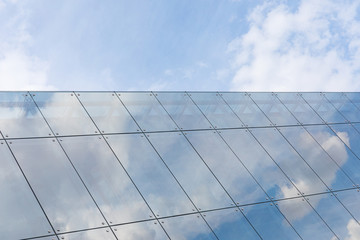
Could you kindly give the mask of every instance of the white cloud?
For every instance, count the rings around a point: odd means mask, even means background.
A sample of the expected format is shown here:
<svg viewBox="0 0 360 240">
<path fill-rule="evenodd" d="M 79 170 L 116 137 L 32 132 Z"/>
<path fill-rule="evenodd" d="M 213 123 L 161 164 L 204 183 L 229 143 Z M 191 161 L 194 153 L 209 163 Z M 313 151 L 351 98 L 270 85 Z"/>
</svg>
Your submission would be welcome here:
<svg viewBox="0 0 360 240">
<path fill-rule="evenodd" d="M 349 237 L 346 238 L 346 240 L 356 240 L 360 239 L 360 229 L 359 225 L 354 219 L 350 219 L 347 225 L 347 229 L 348 231 Z"/>
<path fill-rule="evenodd" d="M 247 33 L 229 43 L 229 51 L 234 53 L 233 66 L 236 72 L 232 82 L 234 90 L 272 90 L 276 91 L 293 90 L 331 90 L 335 91 L 360 89 L 359 79 L 360 75 L 360 23 L 357 18 L 360 1 L 335 1 L 331 0 L 317 1 L 302 0 L 295 11 L 283 4 L 276 4 L 276 1 L 267 2 L 254 9 L 249 15 L 248 20 L 250 28 Z"/>
<path fill-rule="evenodd" d="M 0 90 L 37 90 L 54 89 L 48 82 L 48 73 L 49 63 L 35 55 L 29 53 L 28 48 L 31 44 L 32 38 L 28 30 L 28 24 L 29 14 L 22 2 L 12 1 L 0 1 L 0 12 L 3 16 L 4 21 L 0 26 Z"/>
</svg>

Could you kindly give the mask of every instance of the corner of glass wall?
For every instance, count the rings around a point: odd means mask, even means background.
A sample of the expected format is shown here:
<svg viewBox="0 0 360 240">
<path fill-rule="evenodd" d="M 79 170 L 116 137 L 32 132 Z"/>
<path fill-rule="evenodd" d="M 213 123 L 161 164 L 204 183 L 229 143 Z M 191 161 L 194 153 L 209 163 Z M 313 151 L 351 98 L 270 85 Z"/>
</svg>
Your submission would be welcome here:
<svg viewBox="0 0 360 240">
<path fill-rule="evenodd" d="M 99 134 L 98 130 L 88 115 L 83 107 L 80 103 L 76 95 L 72 92 L 31 92 L 31 94 L 38 107 L 53 131 L 57 136 L 76 135 Z"/>
<path fill-rule="evenodd" d="M 32 98 L 28 92 L 0 92 L 0 130 L 4 138 L 18 138 L 37 137 L 41 137 L 52 136 L 52 133 L 40 112 L 39 111 Z"/>
</svg>

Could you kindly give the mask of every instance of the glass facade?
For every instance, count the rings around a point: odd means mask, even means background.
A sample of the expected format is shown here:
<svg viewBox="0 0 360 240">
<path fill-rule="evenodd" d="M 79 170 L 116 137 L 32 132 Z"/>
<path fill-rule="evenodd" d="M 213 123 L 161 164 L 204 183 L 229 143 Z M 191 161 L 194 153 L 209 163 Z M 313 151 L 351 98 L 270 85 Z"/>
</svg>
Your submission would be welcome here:
<svg viewBox="0 0 360 240">
<path fill-rule="evenodd" d="M 0 92 L 0 240 L 61 240 L 136 239 L 159 240 L 165 239 L 186 240 L 215 239 L 219 240 L 240 239 L 335 239 L 354 240 L 360 238 L 360 93 L 291 93 L 199 92 Z"/>
</svg>

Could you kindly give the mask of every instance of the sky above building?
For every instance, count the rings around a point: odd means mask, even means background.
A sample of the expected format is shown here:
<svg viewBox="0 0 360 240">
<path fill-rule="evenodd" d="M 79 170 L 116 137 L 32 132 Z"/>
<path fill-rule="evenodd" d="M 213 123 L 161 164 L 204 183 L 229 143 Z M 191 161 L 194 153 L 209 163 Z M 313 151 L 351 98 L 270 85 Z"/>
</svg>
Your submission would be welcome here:
<svg viewBox="0 0 360 240">
<path fill-rule="evenodd" d="M 202 0 L 190 1 L 178 0 L 88 1 L 56 0 L 52 1 L 38 0 L 0 0 L 0 90 L 192 90 L 257 91 L 360 91 L 360 0 L 323 0 L 319 1 L 307 0 L 290 1 L 228 0 Z"/>
</svg>

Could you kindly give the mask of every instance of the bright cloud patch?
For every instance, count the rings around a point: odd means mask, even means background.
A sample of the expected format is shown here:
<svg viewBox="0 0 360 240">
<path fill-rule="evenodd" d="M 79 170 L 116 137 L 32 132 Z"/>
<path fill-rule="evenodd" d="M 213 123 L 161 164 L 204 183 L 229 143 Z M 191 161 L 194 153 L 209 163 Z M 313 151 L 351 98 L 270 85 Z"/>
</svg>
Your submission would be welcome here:
<svg viewBox="0 0 360 240">
<path fill-rule="evenodd" d="M 232 82 L 232 90 L 271 90 L 278 91 L 291 90 L 295 91 L 318 90 L 338 91 L 360 89 L 360 84 L 358 80 L 360 76 L 360 32 L 359 11 L 360 1 L 334 1 L 330 0 L 318 1 L 311 1 L 303 0 L 294 11 L 284 4 L 266 3 L 254 9 L 248 17 L 250 27 L 247 33 L 229 43 L 229 51 L 235 54 L 233 65 L 236 72 Z"/>
</svg>

